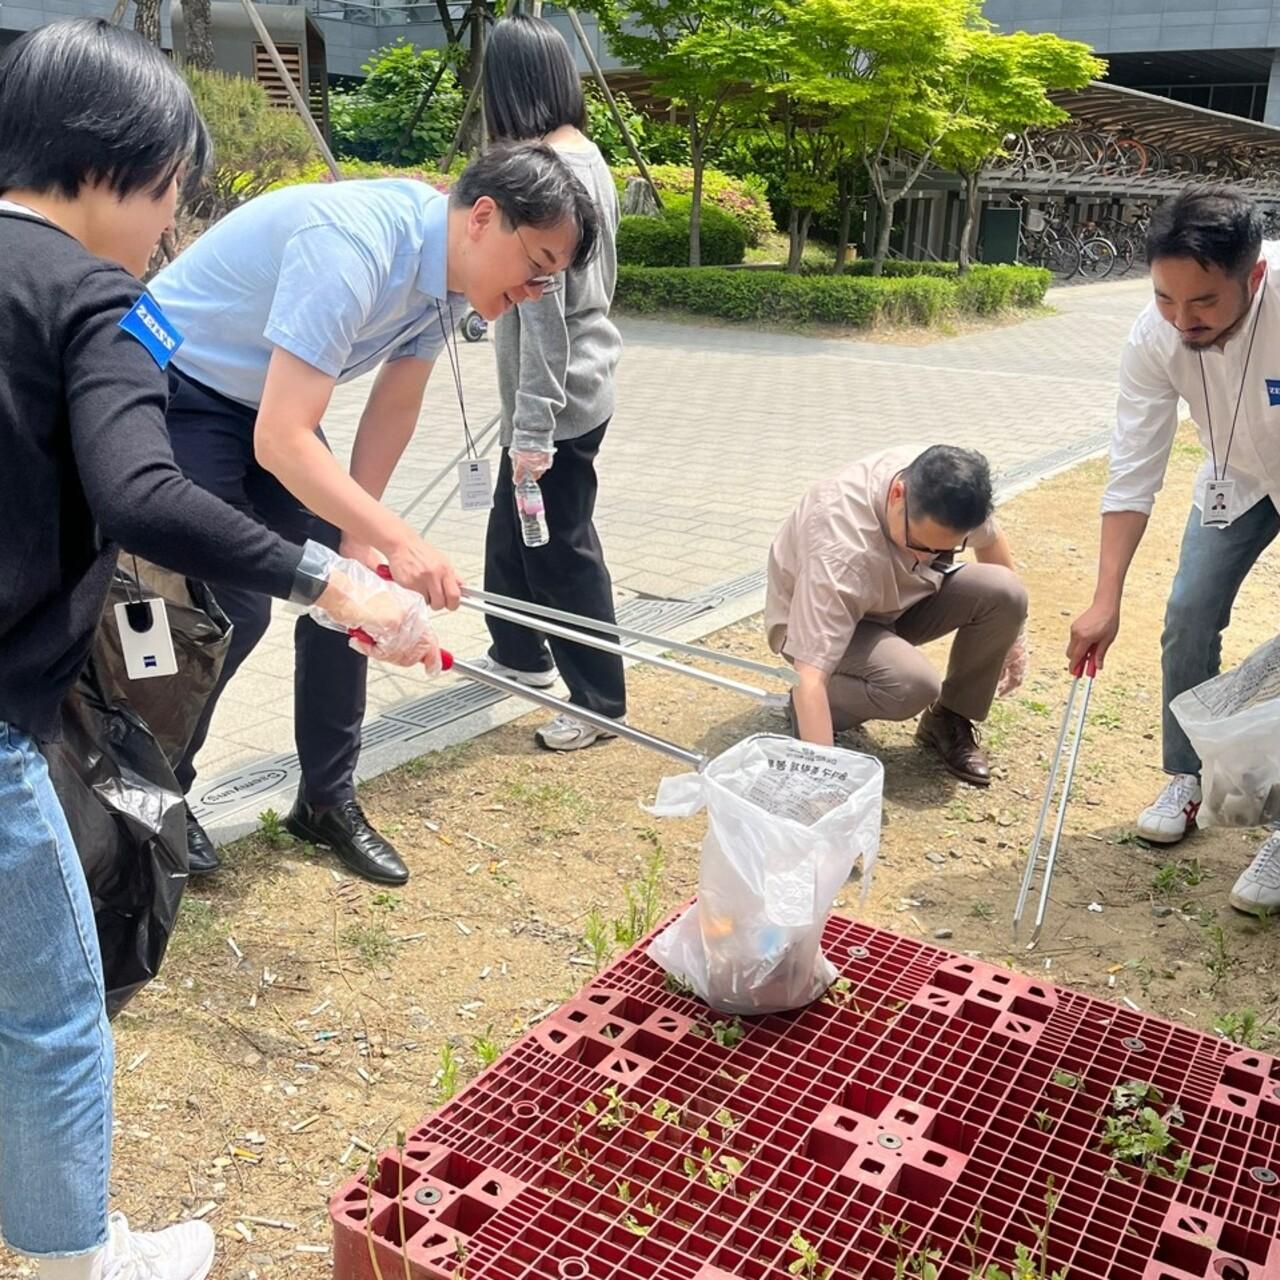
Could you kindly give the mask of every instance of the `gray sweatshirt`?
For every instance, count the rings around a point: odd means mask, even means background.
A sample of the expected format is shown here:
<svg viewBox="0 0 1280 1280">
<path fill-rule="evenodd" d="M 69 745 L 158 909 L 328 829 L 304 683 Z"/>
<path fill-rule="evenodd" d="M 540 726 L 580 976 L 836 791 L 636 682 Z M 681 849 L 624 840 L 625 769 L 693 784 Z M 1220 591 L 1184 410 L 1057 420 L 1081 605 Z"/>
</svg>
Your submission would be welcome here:
<svg viewBox="0 0 1280 1280">
<path fill-rule="evenodd" d="M 614 373 L 621 350 L 621 336 L 608 317 L 616 280 L 615 234 L 619 215 L 617 195 L 612 175 L 597 147 L 582 150 L 557 150 L 595 200 L 601 212 L 600 251 L 585 269 L 566 271 L 562 289 L 511 309 L 496 322 L 495 343 L 502 414 L 501 443 L 530 451 L 546 451 L 553 440 L 567 440 L 586 434 L 607 421 L 614 413 Z"/>
</svg>

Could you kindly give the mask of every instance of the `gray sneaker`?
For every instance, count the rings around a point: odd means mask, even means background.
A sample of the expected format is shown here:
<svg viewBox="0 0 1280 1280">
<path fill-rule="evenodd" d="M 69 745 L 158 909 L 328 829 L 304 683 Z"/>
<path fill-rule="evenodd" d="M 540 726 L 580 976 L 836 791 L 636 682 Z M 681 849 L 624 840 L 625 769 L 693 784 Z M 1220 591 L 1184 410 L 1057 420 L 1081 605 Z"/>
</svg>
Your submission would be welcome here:
<svg viewBox="0 0 1280 1280">
<path fill-rule="evenodd" d="M 536 730 L 535 736 L 540 745 L 550 750 L 569 751 L 585 748 L 597 742 L 613 739 L 616 735 L 601 728 L 585 723 L 565 714 L 559 714 L 552 721 Z"/>
</svg>

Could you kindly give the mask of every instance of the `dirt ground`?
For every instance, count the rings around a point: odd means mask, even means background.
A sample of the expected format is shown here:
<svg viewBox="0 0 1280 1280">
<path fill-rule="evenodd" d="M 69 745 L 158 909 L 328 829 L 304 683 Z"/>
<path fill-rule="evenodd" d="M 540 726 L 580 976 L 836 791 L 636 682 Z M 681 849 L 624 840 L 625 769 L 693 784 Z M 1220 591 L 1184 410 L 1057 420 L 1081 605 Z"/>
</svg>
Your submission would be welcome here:
<svg viewBox="0 0 1280 1280">
<path fill-rule="evenodd" d="M 420 759 L 362 790 L 369 816 L 399 845 L 415 874 L 403 892 L 352 881 L 329 857 L 267 832 L 233 846 L 217 879 L 192 885 L 163 974 L 118 1019 L 114 1203 L 147 1228 L 197 1213 L 219 1233 L 218 1280 L 328 1276 L 326 1200 L 335 1186 L 532 1023 L 589 978 L 597 962 L 585 935 L 633 927 L 628 907 L 659 850 L 664 864 L 648 886 L 663 913 L 695 888 L 702 819 L 654 820 L 638 807 L 669 769 L 662 759 L 621 742 L 562 757 L 534 749 L 532 716 L 458 749 Z M 879 754 L 887 769 L 881 861 L 865 909 L 850 884 L 841 907 L 913 937 L 946 937 L 945 945 L 1203 1029 L 1223 1028 L 1274 1051 L 1280 987 L 1274 926 L 1232 913 L 1225 895 L 1257 845 L 1258 832 L 1202 831 L 1174 850 L 1148 849 L 1131 835 L 1134 816 L 1160 787 L 1158 631 L 1199 448 L 1178 444 L 1164 495 L 1130 579 L 1122 638 L 1096 688 L 1044 943 L 1034 954 L 1011 945 L 1011 911 L 1067 689 L 1061 657 L 1068 622 L 1091 593 L 1103 464 L 1088 463 L 1016 499 L 1001 514 L 1031 591 L 1032 672 L 1025 688 L 997 707 L 985 733 L 998 773 L 989 792 L 959 785 L 911 743 L 912 725 L 875 725 L 846 744 Z M 712 753 L 751 731 L 780 728 L 781 716 L 700 685 L 640 669 L 630 677 L 633 723 Z M 1271 554 L 1248 579 L 1225 648 L 1229 664 L 1274 632 L 1280 558 Z M 710 644 L 765 657 L 757 620 L 722 631 Z M 0 1276 L 27 1274 L 20 1261 L 0 1253 Z"/>
</svg>

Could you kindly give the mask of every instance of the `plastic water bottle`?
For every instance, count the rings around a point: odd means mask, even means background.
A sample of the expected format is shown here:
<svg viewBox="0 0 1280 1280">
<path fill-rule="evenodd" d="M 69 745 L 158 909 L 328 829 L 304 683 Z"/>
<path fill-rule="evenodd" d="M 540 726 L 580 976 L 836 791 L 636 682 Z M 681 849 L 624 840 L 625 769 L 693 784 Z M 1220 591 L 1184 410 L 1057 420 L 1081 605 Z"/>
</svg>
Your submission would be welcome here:
<svg viewBox="0 0 1280 1280">
<path fill-rule="evenodd" d="M 548 535 L 545 519 L 545 510 L 540 487 L 536 480 L 526 475 L 515 488 L 515 501 L 520 521 L 523 540 L 526 546 L 533 547 L 545 545 L 548 541 Z"/>
</svg>

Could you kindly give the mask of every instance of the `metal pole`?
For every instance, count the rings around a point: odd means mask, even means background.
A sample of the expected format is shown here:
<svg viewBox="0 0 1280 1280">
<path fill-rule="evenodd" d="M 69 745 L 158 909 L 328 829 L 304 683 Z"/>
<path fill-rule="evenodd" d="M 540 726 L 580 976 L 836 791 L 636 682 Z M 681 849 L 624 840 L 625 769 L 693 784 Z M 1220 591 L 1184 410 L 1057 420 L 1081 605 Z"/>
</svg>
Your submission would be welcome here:
<svg viewBox="0 0 1280 1280">
<path fill-rule="evenodd" d="M 342 180 L 342 175 L 335 158 L 301 94 L 284 64 L 274 41 L 258 13 L 252 0 L 242 0 L 242 4 L 259 39 L 268 53 L 274 67 L 311 137 L 325 161 L 335 181 Z"/>
<path fill-rule="evenodd" d="M 662 657 L 638 653 L 625 647 L 578 630 L 535 619 L 512 610 L 464 597 L 461 602 L 464 607 L 559 638 L 623 657 L 635 657 L 659 668 L 706 682 L 766 703 L 772 703 L 773 697 L 765 691 L 738 681 L 708 673 Z"/>
<path fill-rule="evenodd" d="M 684 749 L 673 743 L 591 710 L 573 704 L 540 690 L 533 689 L 495 673 L 481 669 L 468 662 L 454 659 L 451 669 L 472 680 L 508 694 L 561 713 L 647 748 L 669 756 L 699 771 L 708 761 L 704 755 Z"/>
<path fill-rule="evenodd" d="M 402 518 L 407 517 L 425 498 L 438 485 L 452 472 L 468 453 L 468 446 L 464 445 L 453 458 L 399 513 Z M 473 442 L 477 453 L 481 455 L 487 451 L 490 435 L 500 419 L 500 413 L 483 427 Z"/>
<path fill-rule="evenodd" d="M 695 645 L 613 623 L 607 623 L 568 612 L 474 588 L 463 588 L 463 596 L 487 602 L 536 616 L 604 632 L 635 641 L 660 646 L 666 650 L 721 663 L 759 675 L 780 680 L 789 685 L 798 684 L 798 678 L 791 669 L 773 666 Z"/>
<path fill-rule="evenodd" d="M 649 187 L 659 210 L 663 209 L 663 202 L 644 160 L 619 109 L 575 9 L 567 5 L 565 11 L 573 27 L 593 74 L 622 133 L 628 149 L 642 176 Z"/>
</svg>

